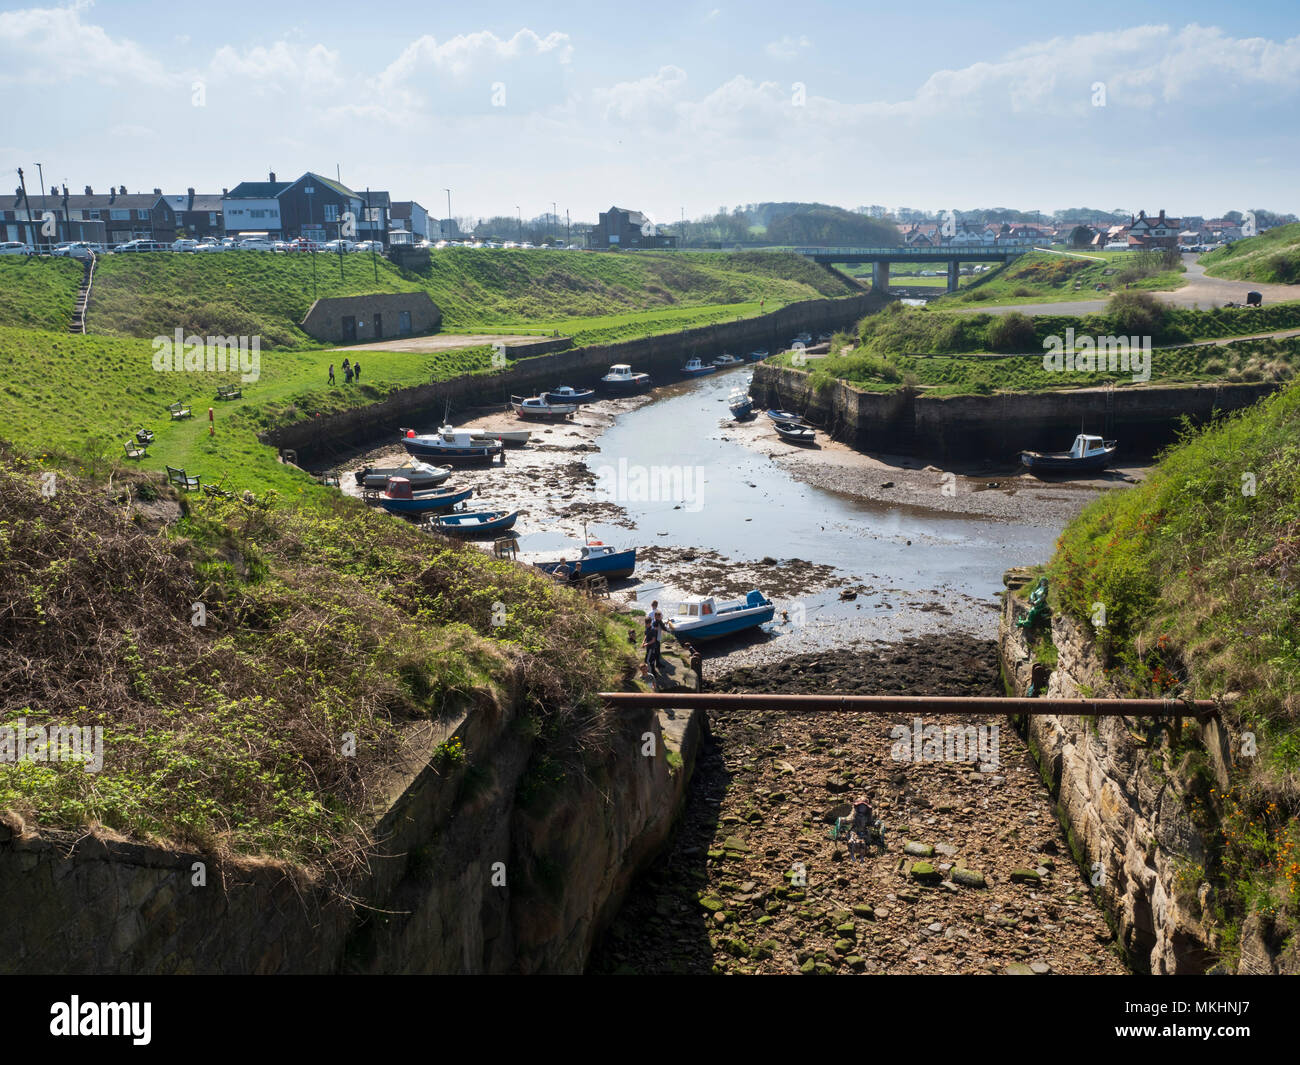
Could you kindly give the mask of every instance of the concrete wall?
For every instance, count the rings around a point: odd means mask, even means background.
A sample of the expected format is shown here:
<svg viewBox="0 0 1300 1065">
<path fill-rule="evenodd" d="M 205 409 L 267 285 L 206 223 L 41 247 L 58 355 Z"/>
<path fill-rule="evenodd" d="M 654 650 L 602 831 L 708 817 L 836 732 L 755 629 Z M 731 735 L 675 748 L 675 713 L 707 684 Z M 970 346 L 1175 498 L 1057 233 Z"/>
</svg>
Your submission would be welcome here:
<svg viewBox="0 0 1300 1065">
<path fill-rule="evenodd" d="M 1215 414 L 1249 406 L 1280 387 L 1272 383 L 1239 383 L 1132 386 L 1114 389 L 1084 389 L 940 397 L 869 392 L 838 382 L 818 394 L 811 386 L 808 371 L 762 364 L 756 368 L 751 394 L 764 406 L 796 410 L 835 438 L 860 449 L 904 455 L 941 463 L 962 463 L 972 459 L 1015 462 L 1021 449 L 1064 450 L 1081 430 L 1119 440 L 1121 454 L 1146 456 L 1173 441 L 1184 414 L 1201 424 Z"/>
<path fill-rule="evenodd" d="M 471 407 L 507 403 L 511 394 L 527 394 L 561 385 L 594 386 L 614 363 L 627 363 L 665 383 L 680 380 L 679 368 L 694 354 L 706 359 L 727 351 L 739 354 L 758 349 L 776 350 L 787 345 L 797 332 L 847 328 L 884 304 L 882 298 L 868 295 L 796 302 L 765 315 L 605 345 L 592 345 L 521 359 L 521 347 L 510 346 L 509 355 L 518 361 L 501 373 L 469 376 L 450 381 L 399 390 L 380 403 L 334 415 L 314 418 L 264 434 L 262 442 L 299 452 L 299 461 L 308 463 L 347 447 L 363 445 L 408 426 L 425 430 L 438 424 L 449 404 L 452 413 Z M 541 344 L 566 343 L 562 340 L 537 342 Z"/>
<path fill-rule="evenodd" d="M 351 315 L 358 323 L 356 342 L 366 342 L 407 335 L 422 335 L 436 331 L 441 322 L 441 312 L 425 291 L 404 293 L 375 294 L 316 299 L 301 324 L 303 331 L 319 341 L 341 343 L 352 338 L 345 338 L 343 331 L 343 318 Z M 399 333 L 399 316 L 402 311 L 410 312 L 411 328 L 408 334 Z M 376 313 L 381 316 L 381 332 L 376 336 L 372 323 Z"/>
</svg>

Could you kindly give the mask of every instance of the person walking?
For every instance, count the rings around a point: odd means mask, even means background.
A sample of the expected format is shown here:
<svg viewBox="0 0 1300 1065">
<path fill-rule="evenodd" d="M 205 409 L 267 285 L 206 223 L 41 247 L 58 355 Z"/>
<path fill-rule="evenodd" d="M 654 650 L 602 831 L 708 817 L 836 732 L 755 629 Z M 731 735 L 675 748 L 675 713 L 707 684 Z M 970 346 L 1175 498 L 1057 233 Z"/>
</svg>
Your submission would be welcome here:
<svg viewBox="0 0 1300 1065">
<path fill-rule="evenodd" d="M 657 673 L 659 669 L 658 644 L 653 626 L 653 618 L 648 615 L 645 626 L 645 634 L 643 642 L 645 664 L 651 673 Z"/>
<path fill-rule="evenodd" d="M 329 364 L 328 379 L 328 384 L 332 385 L 336 384 L 334 363 Z"/>
<path fill-rule="evenodd" d="M 359 383 L 360 377 L 360 365 L 359 361 L 354 361 L 352 368 L 353 376 L 355 381 Z"/>
</svg>

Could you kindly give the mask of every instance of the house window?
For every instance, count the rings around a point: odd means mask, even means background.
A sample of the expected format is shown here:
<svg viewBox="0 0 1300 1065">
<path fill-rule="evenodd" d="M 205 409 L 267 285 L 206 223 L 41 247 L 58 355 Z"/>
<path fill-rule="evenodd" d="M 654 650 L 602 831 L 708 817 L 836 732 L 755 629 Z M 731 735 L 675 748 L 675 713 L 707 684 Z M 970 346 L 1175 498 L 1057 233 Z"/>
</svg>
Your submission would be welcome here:
<svg viewBox="0 0 1300 1065">
<path fill-rule="evenodd" d="M 129 220 L 131 211 L 123 209 L 110 209 L 110 220 Z"/>
<path fill-rule="evenodd" d="M 334 203 L 327 203 L 323 205 L 324 209 L 324 221 L 329 222 L 338 222 L 338 204 Z"/>
<path fill-rule="evenodd" d="M 261 210 L 254 209 L 249 211 L 250 218 L 255 219 L 264 219 L 268 213 L 265 209 Z"/>
<path fill-rule="evenodd" d="M 136 214 L 136 220 L 145 221 L 149 220 L 150 212 L 144 209 L 137 209 Z"/>
<path fill-rule="evenodd" d="M 100 220 L 101 216 L 101 213 L 99 209 L 87 209 L 84 213 L 84 218 L 87 220 Z"/>
<path fill-rule="evenodd" d="M 209 225 L 214 227 L 217 223 L 217 219 L 216 212 L 209 212 Z"/>
</svg>

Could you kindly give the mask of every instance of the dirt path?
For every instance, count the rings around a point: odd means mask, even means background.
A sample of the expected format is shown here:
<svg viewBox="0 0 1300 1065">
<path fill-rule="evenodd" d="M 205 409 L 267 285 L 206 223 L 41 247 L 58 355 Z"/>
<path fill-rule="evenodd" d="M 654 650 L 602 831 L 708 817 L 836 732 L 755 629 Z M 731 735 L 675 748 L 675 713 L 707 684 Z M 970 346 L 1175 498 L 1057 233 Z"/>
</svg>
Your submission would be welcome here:
<svg viewBox="0 0 1300 1065">
<path fill-rule="evenodd" d="M 987 722 L 927 715 L 923 724 L 997 725 L 995 765 L 893 760 L 892 720 L 885 716 L 750 712 L 710 713 L 712 735 L 701 754 L 681 828 L 672 847 L 637 885 L 593 956 L 589 971 L 597 973 L 971 973 L 1036 972 L 1120 974 L 1126 970 L 1108 947 L 1113 938 L 1071 859 L 1062 833 L 1051 814 L 1050 799 L 1022 742 L 1003 719 Z M 708 685 L 715 690 L 830 692 L 860 691 L 984 695 L 1000 693 L 994 645 L 967 636 L 900 643 L 863 655 L 841 652 L 803 656 L 718 677 Z M 828 839 L 826 813 L 866 789 L 886 825 L 887 850 L 862 862 L 847 861 L 841 846 Z M 929 861 L 941 879 L 923 882 L 908 874 L 915 860 Z M 933 849 L 931 857 L 918 859 L 903 853 L 908 841 Z M 981 888 L 953 883 L 954 870 L 964 869 L 958 878 L 987 884 Z"/>
</svg>

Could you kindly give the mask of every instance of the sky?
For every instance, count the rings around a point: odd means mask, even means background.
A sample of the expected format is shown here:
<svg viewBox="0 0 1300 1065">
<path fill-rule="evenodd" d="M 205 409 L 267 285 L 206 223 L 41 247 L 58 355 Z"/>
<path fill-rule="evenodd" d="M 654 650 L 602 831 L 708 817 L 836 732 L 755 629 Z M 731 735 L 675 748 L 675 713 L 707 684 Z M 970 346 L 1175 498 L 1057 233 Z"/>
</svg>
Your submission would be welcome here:
<svg viewBox="0 0 1300 1065">
<path fill-rule="evenodd" d="M 878 0 L 774 2 L 458 3 L 373 0 L 372 4 L 236 0 L 210 5 L 99 0 L 43 8 L 0 2 L 0 168 L 16 188 L 20 166 L 37 192 L 39 161 L 47 184 L 215 192 L 244 180 L 291 179 L 310 169 L 418 202 L 444 217 L 449 187 L 456 217 L 557 213 L 588 221 L 612 205 L 641 210 L 661 224 L 764 200 L 964 210 L 992 206 L 1048 211 L 1077 206 L 1213 216 L 1257 208 L 1300 213 L 1300 3 L 1278 0 L 1250 4 L 1092 0 L 1085 4 Z"/>
</svg>

